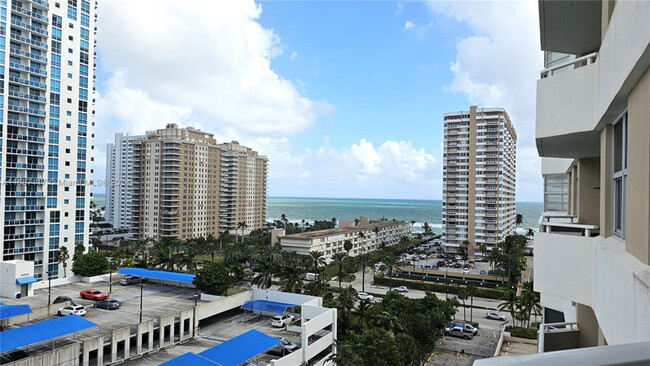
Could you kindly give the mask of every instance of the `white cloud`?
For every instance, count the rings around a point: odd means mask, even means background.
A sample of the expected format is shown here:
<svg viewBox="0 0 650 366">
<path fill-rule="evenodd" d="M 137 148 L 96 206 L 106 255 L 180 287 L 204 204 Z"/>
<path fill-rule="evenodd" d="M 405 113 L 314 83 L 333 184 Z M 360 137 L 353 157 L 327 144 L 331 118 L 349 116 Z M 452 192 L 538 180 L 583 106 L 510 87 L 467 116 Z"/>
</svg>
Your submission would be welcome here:
<svg viewBox="0 0 650 366">
<path fill-rule="evenodd" d="M 184 111 L 180 116 L 177 112 L 174 117 L 183 117 L 186 123 L 200 124 L 207 130 L 215 131 L 221 128 L 233 128 L 251 135 L 291 135 L 308 129 L 318 117 L 331 109 L 327 102 L 311 100 L 300 95 L 291 81 L 284 79 L 272 70 L 270 60 L 284 51 L 278 35 L 258 23 L 262 8 L 251 0 L 243 0 L 231 2 L 203 1 L 189 6 L 185 3 L 171 0 L 140 0 L 133 2 L 106 1 L 97 9 L 101 25 L 98 35 L 101 68 L 110 75 L 104 97 L 98 99 L 98 108 L 108 113 L 98 115 L 98 124 L 114 120 L 113 130 L 119 131 L 143 132 L 143 123 L 131 123 L 135 120 L 158 118 L 168 109 Z M 122 111 L 124 105 L 138 105 L 150 113 L 131 115 Z M 160 106 L 163 111 L 154 111 L 148 107 Z M 161 126 L 167 121 L 159 120 L 155 126 Z M 119 97 L 108 98 L 111 94 Z"/>
<path fill-rule="evenodd" d="M 449 68 L 453 76 L 453 80 L 447 87 L 448 91 L 464 93 L 470 102 L 482 106 L 497 106 L 506 108 L 514 124 L 518 134 L 517 187 L 517 200 L 541 200 L 542 185 L 540 171 L 540 160 L 537 156 L 534 138 L 536 90 L 536 82 L 539 77 L 539 70 L 543 68 L 543 55 L 539 48 L 538 7 L 536 0 L 514 2 L 472 2 L 470 7 L 466 2 L 442 2 L 434 1 L 427 3 L 430 9 L 468 25 L 473 34 L 458 41 L 456 47 L 456 55 Z"/>
<path fill-rule="evenodd" d="M 394 12 L 394 16 L 396 16 L 400 15 L 403 9 L 403 4 L 401 3 L 397 3 L 396 5 L 397 7 L 395 11 Z"/>
<path fill-rule="evenodd" d="M 408 30 L 416 26 L 415 25 L 412 21 L 406 21 L 404 26 L 404 30 Z"/>
<path fill-rule="evenodd" d="M 298 53 L 294 51 L 293 51 L 290 56 L 290 60 L 291 58 L 292 60 L 297 58 L 298 57 Z"/>
<path fill-rule="evenodd" d="M 409 31 L 415 34 L 417 37 L 422 38 L 426 35 L 427 31 L 434 25 L 433 21 L 428 22 L 428 23 L 423 25 L 419 25 L 411 21 L 407 21 L 404 26 L 404 30 Z"/>
</svg>

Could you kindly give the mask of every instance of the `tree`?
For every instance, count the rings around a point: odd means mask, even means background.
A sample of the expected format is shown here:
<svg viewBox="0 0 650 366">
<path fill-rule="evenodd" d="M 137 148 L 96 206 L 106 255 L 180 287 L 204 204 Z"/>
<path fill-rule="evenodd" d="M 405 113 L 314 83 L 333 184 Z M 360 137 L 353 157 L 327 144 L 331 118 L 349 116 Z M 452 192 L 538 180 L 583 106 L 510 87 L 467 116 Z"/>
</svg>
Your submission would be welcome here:
<svg viewBox="0 0 650 366">
<path fill-rule="evenodd" d="M 101 252 L 92 252 L 92 251 L 86 254 L 82 254 L 77 256 L 76 260 L 73 261 L 72 271 L 76 274 L 83 277 L 90 277 L 95 276 L 106 273 L 109 269 L 109 264 L 105 254 Z"/>
<path fill-rule="evenodd" d="M 424 231 L 424 235 L 427 236 L 431 235 L 432 234 L 432 230 L 430 225 L 429 223 L 425 221 L 422 226 L 422 228 Z"/>
<path fill-rule="evenodd" d="M 468 240 L 464 240 L 462 244 L 463 244 L 463 247 L 460 248 L 463 249 L 461 256 L 466 260 L 469 252 L 469 247 L 470 243 Z"/>
<path fill-rule="evenodd" d="M 391 254 L 389 254 L 383 259 L 386 264 L 387 269 L 386 270 L 389 277 L 389 290 L 392 290 L 392 285 L 393 285 L 392 281 L 393 271 L 393 267 L 396 265 L 397 261 L 395 256 Z"/>
<path fill-rule="evenodd" d="M 84 254 L 85 250 L 85 248 L 83 244 L 82 243 L 78 243 L 78 245 L 77 243 L 74 249 L 73 260 L 73 261 L 78 257 Z"/>
<path fill-rule="evenodd" d="M 220 237 L 219 241 L 211 234 L 210 234 L 206 237 L 205 242 L 206 250 L 211 256 L 211 261 L 214 262 L 214 253 L 219 250 L 221 246 L 220 244 L 222 239 Z"/>
<path fill-rule="evenodd" d="M 58 264 L 63 264 L 64 274 L 64 278 L 67 277 L 66 269 L 67 267 L 67 262 L 70 257 L 68 252 L 68 248 L 64 246 L 61 246 L 55 253 L 55 262 L 56 260 Z"/>
<path fill-rule="evenodd" d="M 338 276 L 339 288 L 341 288 L 341 283 L 343 275 L 343 268 L 345 260 L 348 256 L 347 253 L 341 252 L 339 252 L 334 254 L 332 258 L 334 263 L 338 266 Z"/>
<path fill-rule="evenodd" d="M 321 252 L 317 251 L 311 251 L 309 254 L 309 258 L 311 266 L 313 273 L 318 273 L 319 267 L 325 265 L 325 260 Z"/>
<path fill-rule="evenodd" d="M 521 214 L 516 214 L 515 222 L 517 226 L 521 225 L 523 222 L 523 215 Z"/>
<path fill-rule="evenodd" d="M 472 283 L 469 283 L 466 287 L 468 295 L 470 296 L 470 322 L 473 322 L 473 297 L 477 294 L 477 290 L 476 286 Z"/>
<path fill-rule="evenodd" d="M 305 293 L 310 295 L 323 297 L 327 293 L 327 289 L 329 286 L 329 281 L 326 274 L 323 271 L 317 274 L 316 278 L 308 283 L 304 287 Z"/>
<path fill-rule="evenodd" d="M 366 267 L 369 263 L 370 262 L 370 258 L 369 254 L 365 253 L 358 255 L 357 259 L 362 268 L 362 292 L 365 292 L 365 275 Z"/>
<path fill-rule="evenodd" d="M 514 324 L 515 318 L 516 320 L 515 314 L 519 305 L 519 302 L 515 291 L 510 290 L 505 301 L 498 306 L 498 310 L 505 311 L 509 312 Z"/>
<path fill-rule="evenodd" d="M 271 287 L 274 273 L 275 270 L 272 264 L 265 260 L 258 261 L 258 274 L 252 278 L 252 284 L 257 286 L 262 289 L 267 289 Z"/>
<path fill-rule="evenodd" d="M 486 257 L 488 253 L 487 247 L 485 243 L 481 243 L 479 246 L 479 250 L 484 258 L 485 257 Z"/>
<path fill-rule="evenodd" d="M 365 299 L 360 301 L 355 312 L 355 314 L 359 316 L 359 321 L 358 326 L 363 329 L 364 323 L 364 317 L 366 312 L 372 305 L 372 303 L 367 299 Z"/>
<path fill-rule="evenodd" d="M 213 295 L 224 295 L 233 283 L 233 279 L 230 273 L 230 269 L 222 263 L 212 262 L 208 262 L 198 271 L 194 280 L 193 283 L 199 290 L 205 293 Z"/>
<path fill-rule="evenodd" d="M 534 230 L 532 228 L 528 228 L 526 234 L 526 235 L 528 238 L 532 238 L 534 235 Z"/>
<path fill-rule="evenodd" d="M 349 255 L 349 251 L 352 249 L 353 245 L 351 241 L 349 240 L 345 240 L 344 243 L 344 249 Z"/>
<path fill-rule="evenodd" d="M 468 298 L 468 292 L 466 288 L 461 287 L 458 291 L 457 298 L 461 300 L 463 304 L 463 320 L 466 321 L 466 311 L 465 302 Z"/>
<path fill-rule="evenodd" d="M 243 239 L 245 230 L 248 226 L 245 221 L 242 221 L 237 223 L 237 227 L 238 231 L 240 228 L 242 231 L 242 241 L 243 243 Z"/>
</svg>

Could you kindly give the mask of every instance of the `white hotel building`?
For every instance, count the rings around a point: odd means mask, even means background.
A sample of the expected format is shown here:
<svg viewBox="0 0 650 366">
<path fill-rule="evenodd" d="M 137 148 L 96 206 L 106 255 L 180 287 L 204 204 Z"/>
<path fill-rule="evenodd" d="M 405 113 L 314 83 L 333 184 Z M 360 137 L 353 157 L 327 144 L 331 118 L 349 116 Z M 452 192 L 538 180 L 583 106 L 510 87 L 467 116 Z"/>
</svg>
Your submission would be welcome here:
<svg viewBox="0 0 650 366">
<path fill-rule="evenodd" d="M 74 246 L 79 243 L 88 244 L 88 237 L 91 169 L 94 92 L 95 3 L 87 0 L 60 0 L 56 1 L 34 0 L 0 0 L 0 151 L 1 159 L 0 178 L 3 183 L 0 193 L 0 221 L 2 260 L 23 260 L 33 262 L 36 280 L 46 280 L 50 271 L 53 279 L 61 276 L 60 266 L 53 257 L 60 246 L 66 246 L 70 254 L 69 269 Z"/>
<path fill-rule="evenodd" d="M 540 354 L 479 360 L 475 365 L 650 365 L 650 1 L 609 1 L 539 1 L 541 47 L 546 53 L 546 64 L 537 83 L 536 141 L 545 181 L 545 212 L 540 223 L 540 232 L 535 234 L 534 257 L 534 288 L 541 293 L 541 303 L 544 308 L 538 347 Z"/>
<path fill-rule="evenodd" d="M 469 242 L 467 249 L 470 257 L 474 256 L 476 251 L 481 244 L 485 244 L 489 250 L 507 236 L 515 233 L 515 198 L 516 132 L 504 108 L 479 108 L 472 106 L 469 110 L 444 114 L 443 197 L 443 230 L 442 243 L 447 251 L 456 252 L 464 243 Z"/>
</svg>

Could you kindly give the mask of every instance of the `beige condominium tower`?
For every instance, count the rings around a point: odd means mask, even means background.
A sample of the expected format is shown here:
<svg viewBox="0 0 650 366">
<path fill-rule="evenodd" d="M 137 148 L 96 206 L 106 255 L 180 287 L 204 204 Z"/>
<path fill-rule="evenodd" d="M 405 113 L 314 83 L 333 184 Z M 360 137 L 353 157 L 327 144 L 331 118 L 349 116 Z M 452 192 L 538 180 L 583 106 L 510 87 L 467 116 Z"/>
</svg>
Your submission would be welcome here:
<svg viewBox="0 0 650 366">
<path fill-rule="evenodd" d="M 123 146 L 127 140 L 118 133 L 115 145 L 109 144 L 109 148 L 121 151 L 123 161 L 129 161 L 138 167 L 128 175 L 129 195 L 119 194 L 120 186 L 124 181 L 120 164 L 107 164 L 107 181 L 116 183 L 107 186 L 107 197 L 113 197 L 107 204 L 107 212 L 118 212 L 132 222 L 137 222 L 140 237 L 147 238 L 177 237 L 182 240 L 211 235 L 217 236 L 225 230 L 243 232 L 240 223 L 245 223 L 244 232 L 262 228 L 265 220 L 267 159 L 251 149 L 234 142 L 219 144 L 212 134 L 189 127 L 181 128 L 172 123 L 165 128 L 147 132 L 145 136 L 138 136 L 128 140 L 128 146 Z M 129 197 L 140 200 L 138 205 L 121 202 Z"/>
<path fill-rule="evenodd" d="M 452 112 L 444 114 L 443 188 L 443 245 L 448 252 L 457 252 L 460 247 L 466 248 L 470 258 L 478 254 L 478 249 L 483 243 L 489 249 L 507 236 L 515 232 L 515 190 L 516 134 L 508 115 L 503 108 L 479 108 L 472 106 L 466 111 Z"/>
</svg>

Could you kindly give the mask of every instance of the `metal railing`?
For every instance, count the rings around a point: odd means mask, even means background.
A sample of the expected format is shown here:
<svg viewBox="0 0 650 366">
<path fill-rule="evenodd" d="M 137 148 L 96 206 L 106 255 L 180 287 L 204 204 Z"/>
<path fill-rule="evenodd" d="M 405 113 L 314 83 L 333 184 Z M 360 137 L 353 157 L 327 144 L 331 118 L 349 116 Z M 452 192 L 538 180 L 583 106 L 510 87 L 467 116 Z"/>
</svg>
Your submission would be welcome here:
<svg viewBox="0 0 650 366">
<path fill-rule="evenodd" d="M 596 61 L 599 52 L 595 52 L 590 54 L 577 58 L 573 60 L 550 67 L 545 69 L 540 72 L 540 78 L 543 79 L 552 76 L 559 71 L 563 71 L 576 69 L 585 66 L 592 64 Z"/>
</svg>

